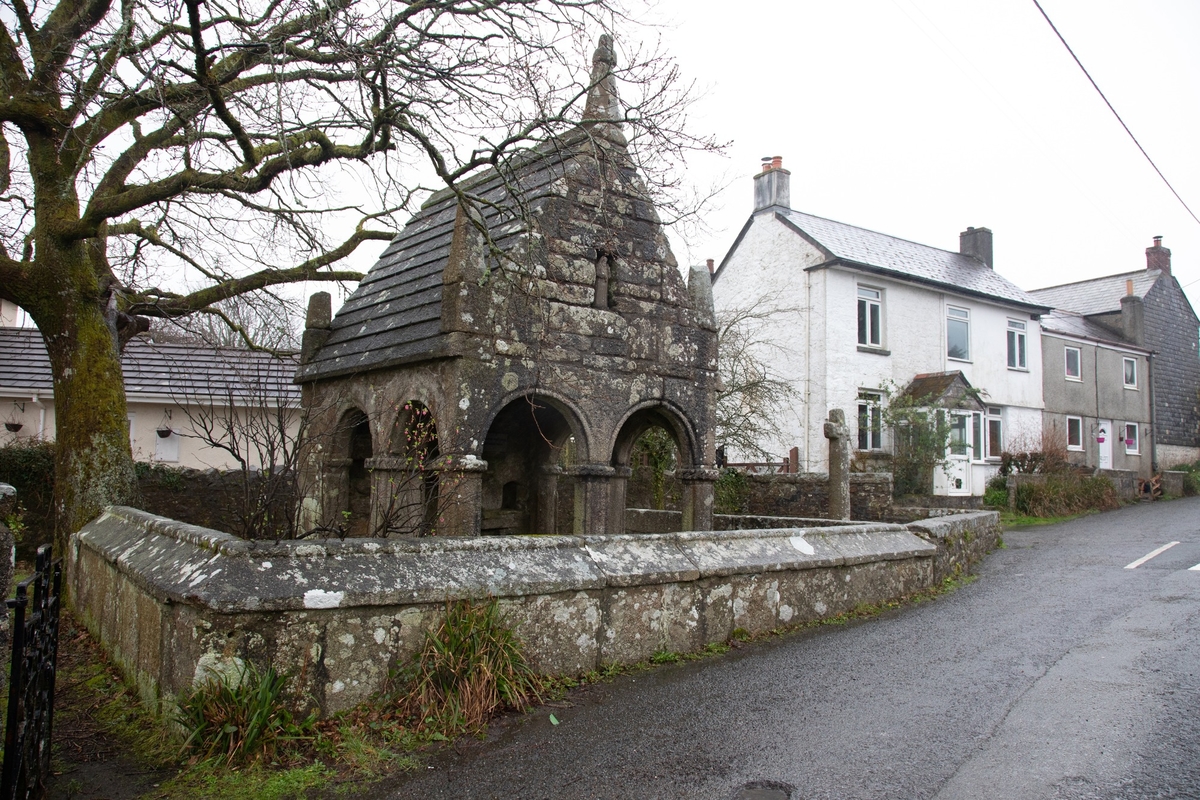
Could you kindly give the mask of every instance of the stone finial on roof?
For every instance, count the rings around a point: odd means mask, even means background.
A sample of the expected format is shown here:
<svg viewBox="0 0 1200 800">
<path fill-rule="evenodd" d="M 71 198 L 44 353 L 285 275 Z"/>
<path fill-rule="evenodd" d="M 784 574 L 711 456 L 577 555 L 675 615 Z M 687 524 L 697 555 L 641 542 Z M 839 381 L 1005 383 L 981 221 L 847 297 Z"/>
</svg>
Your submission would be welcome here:
<svg viewBox="0 0 1200 800">
<path fill-rule="evenodd" d="M 599 39 L 593 58 L 590 86 L 583 115 L 584 122 L 595 126 L 598 133 L 602 132 L 606 137 L 624 144 L 625 140 L 620 131 L 620 122 L 622 115 L 614 71 L 616 63 L 611 34 L 603 34 Z"/>
</svg>

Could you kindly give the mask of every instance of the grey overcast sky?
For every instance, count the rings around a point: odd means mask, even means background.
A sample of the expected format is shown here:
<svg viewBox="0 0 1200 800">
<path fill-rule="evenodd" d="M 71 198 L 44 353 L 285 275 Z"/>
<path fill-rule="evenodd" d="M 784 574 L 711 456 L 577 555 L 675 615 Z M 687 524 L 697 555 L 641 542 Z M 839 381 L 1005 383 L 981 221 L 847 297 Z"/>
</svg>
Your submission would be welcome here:
<svg viewBox="0 0 1200 800">
<path fill-rule="evenodd" d="M 1144 250 L 1158 234 L 1173 253 L 1173 271 L 1200 310 L 1200 227 L 1154 172 L 1030 0 L 746 0 L 736 3 L 701 0 L 660 0 L 643 16 L 684 71 L 706 91 L 692 112 L 693 125 L 732 142 L 728 159 L 695 158 L 688 175 L 697 184 L 732 180 L 707 216 L 710 232 L 671 240 L 680 264 L 722 259 L 751 211 L 752 179 L 763 156 L 781 155 L 790 177 L 793 208 L 945 249 L 958 249 L 958 233 L 970 225 L 994 230 L 996 270 L 1027 290 L 1145 267 Z M 1200 216 L 1200 24 L 1200 2 L 1190 0 L 1041 0 L 1043 7 L 1148 153 L 1189 206 Z"/>
</svg>

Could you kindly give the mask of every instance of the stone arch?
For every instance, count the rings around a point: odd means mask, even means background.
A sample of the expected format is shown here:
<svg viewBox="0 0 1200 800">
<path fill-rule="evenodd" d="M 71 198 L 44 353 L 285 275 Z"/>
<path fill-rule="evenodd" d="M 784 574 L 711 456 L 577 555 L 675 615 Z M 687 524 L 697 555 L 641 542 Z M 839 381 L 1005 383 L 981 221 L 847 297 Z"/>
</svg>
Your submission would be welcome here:
<svg viewBox="0 0 1200 800">
<path fill-rule="evenodd" d="M 488 466 L 482 477 L 481 502 L 482 510 L 481 533 L 494 535 L 517 533 L 567 533 L 574 529 L 574 509 L 559 502 L 560 477 L 571 474 L 582 453 L 587 453 L 587 440 L 579 413 L 565 400 L 546 393 L 530 392 L 508 399 L 492 417 L 482 447 L 482 458 Z"/>
<path fill-rule="evenodd" d="M 677 453 L 674 473 L 679 485 L 679 504 L 677 508 L 682 514 L 672 524 L 666 517 L 656 523 L 678 530 L 711 530 L 712 489 L 711 470 L 705 468 L 701 442 L 691 421 L 683 411 L 665 401 L 653 400 L 637 405 L 628 410 L 615 429 L 610 460 L 614 473 L 611 492 L 610 531 L 624 532 L 629 480 L 633 473 L 631 459 L 635 445 L 643 435 L 655 428 L 664 430 L 673 442 Z"/>
<path fill-rule="evenodd" d="M 369 534 L 372 509 L 372 490 L 369 463 L 373 456 L 374 450 L 371 424 L 367 414 L 359 408 L 352 406 L 341 413 L 335 432 L 334 455 L 329 472 L 338 499 L 336 507 L 337 515 L 342 518 L 331 520 L 329 524 L 343 526 L 349 536 L 365 536 Z"/>
<path fill-rule="evenodd" d="M 371 511 L 371 532 L 377 536 L 406 535 L 429 535 L 436 532 L 439 508 L 440 488 L 438 461 L 440 454 L 436 419 L 428 406 L 418 400 L 410 400 L 401 405 L 393 420 L 384 455 L 372 458 L 367 465 L 371 473 L 373 496 Z"/>
</svg>

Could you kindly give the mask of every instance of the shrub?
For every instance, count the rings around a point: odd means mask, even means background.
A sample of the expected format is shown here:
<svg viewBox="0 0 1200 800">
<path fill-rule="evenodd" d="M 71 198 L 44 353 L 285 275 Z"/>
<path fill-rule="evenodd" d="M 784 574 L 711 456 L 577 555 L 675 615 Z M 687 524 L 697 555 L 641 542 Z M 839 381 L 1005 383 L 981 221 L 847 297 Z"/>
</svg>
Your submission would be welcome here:
<svg viewBox="0 0 1200 800">
<path fill-rule="evenodd" d="M 1109 510 L 1118 508 L 1120 504 L 1115 487 L 1108 477 L 1084 477 L 1069 473 L 1055 473 L 1038 482 L 1022 482 L 1016 489 L 1015 505 L 1017 513 L 1037 517 L 1054 517 L 1081 513 L 1091 510 Z"/>
<path fill-rule="evenodd" d="M 281 695 L 287 679 L 270 667 L 263 673 L 247 662 L 237 681 L 224 677 L 212 677 L 196 685 L 180 697 L 177 720 L 188 733 L 183 749 L 203 758 L 219 758 L 228 763 L 253 761 L 260 758 L 275 759 L 281 746 L 309 736 L 316 722 L 316 712 L 298 723 L 285 704 Z"/>
<path fill-rule="evenodd" d="M 12 484 L 17 490 L 17 495 L 9 501 L 11 506 L 3 513 L 18 523 L 22 533 L 20 545 L 21 557 L 28 557 L 42 544 L 51 542 L 53 537 L 53 524 L 52 504 L 55 469 L 55 448 L 53 443 L 40 440 L 23 439 L 0 447 L 0 481 Z"/>
<path fill-rule="evenodd" d="M 445 733 L 480 730 L 490 716 L 502 709 L 522 710 L 541 694 L 542 682 L 526 663 L 520 641 L 499 614 L 497 602 L 494 598 L 481 606 L 466 600 L 447 603 L 443 621 L 436 631 L 427 634 L 425 644 L 407 674 L 407 693 L 398 699 L 401 714 L 410 720 L 413 729 L 419 732 L 434 730 Z"/>
<path fill-rule="evenodd" d="M 742 514 L 746 512 L 750 486 L 748 477 L 743 473 L 733 468 L 727 468 L 722 470 L 719 477 L 714 486 L 714 512 L 718 514 Z"/>
</svg>

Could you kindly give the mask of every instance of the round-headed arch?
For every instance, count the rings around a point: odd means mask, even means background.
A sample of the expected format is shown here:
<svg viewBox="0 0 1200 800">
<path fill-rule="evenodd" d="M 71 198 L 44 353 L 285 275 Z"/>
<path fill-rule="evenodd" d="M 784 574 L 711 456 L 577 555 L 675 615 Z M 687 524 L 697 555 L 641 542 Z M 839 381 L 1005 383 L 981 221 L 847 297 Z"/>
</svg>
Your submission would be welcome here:
<svg viewBox="0 0 1200 800">
<path fill-rule="evenodd" d="M 611 451 L 611 465 L 617 467 L 629 466 L 632 449 L 639 437 L 651 428 L 660 427 L 672 434 L 683 467 L 689 467 L 701 464 L 699 441 L 691 422 L 680 409 L 662 400 L 651 400 L 636 405 L 629 409 L 617 427 Z"/>
</svg>

